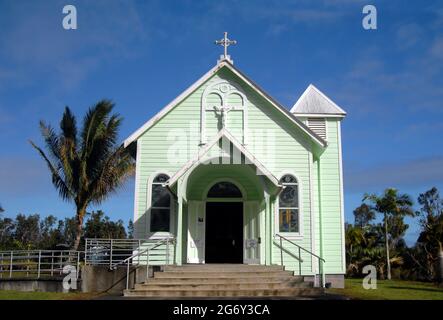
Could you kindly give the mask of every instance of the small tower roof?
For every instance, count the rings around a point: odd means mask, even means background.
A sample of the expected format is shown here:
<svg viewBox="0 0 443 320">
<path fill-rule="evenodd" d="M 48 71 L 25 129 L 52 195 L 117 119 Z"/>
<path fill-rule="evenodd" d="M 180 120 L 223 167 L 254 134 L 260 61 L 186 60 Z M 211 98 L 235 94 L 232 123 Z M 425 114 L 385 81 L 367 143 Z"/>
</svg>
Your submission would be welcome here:
<svg viewBox="0 0 443 320">
<path fill-rule="evenodd" d="M 326 116 L 337 116 L 342 117 L 346 116 L 346 112 L 335 103 L 317 88 L 314 85 L 310 84 L 291 109 L 290 111 L 295 115 L 300 116 L 304 115 L 309 116 L 321 115 Z"/>
</svg>

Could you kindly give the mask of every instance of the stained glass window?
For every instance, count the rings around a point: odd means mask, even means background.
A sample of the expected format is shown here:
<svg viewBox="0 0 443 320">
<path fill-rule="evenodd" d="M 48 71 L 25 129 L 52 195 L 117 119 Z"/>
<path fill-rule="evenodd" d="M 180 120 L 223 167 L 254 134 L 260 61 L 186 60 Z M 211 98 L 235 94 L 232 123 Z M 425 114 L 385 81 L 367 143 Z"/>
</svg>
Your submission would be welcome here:
<svg viewBox="0 0 443 320">
<path fill-rule="evenodd" d="M 299 233 L 299 194 L 298 183 L 296 178 L 291 175 L 284 175 L 280 181 L 284 188 L 281 192 L 279 196 L 279 232 L 286 232 Z"/>
</svg>

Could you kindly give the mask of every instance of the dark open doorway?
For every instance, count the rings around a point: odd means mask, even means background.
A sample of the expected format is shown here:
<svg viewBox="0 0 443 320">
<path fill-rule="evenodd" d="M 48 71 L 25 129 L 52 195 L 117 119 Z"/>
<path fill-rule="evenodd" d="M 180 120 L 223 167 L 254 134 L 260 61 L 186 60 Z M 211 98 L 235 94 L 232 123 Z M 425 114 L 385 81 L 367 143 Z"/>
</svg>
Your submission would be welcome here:
<svg viewBox="0 0 443 320">
<path fill-rule="evenodd" d="M 243 263 L 243 202 L 207 202 L 206 207 L 206 218 L 205 263 Z"/>
</svg>

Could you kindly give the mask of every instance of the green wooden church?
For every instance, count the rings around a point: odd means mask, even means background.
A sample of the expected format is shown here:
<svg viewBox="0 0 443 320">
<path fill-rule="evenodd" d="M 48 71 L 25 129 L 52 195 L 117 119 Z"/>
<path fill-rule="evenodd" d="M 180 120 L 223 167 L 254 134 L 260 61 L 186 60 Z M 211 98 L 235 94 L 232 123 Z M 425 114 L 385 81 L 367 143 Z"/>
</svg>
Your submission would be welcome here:
<svg viewBox="0 0 443 320">
<path fill-rule="evenodd" d="M 124 141 L 124 145 L 136 152 L 136 172 L 134 214 L 134 236 L 140 238 L 161 239 L 167 237 L 174 238 L 173 260 L 175 265 L 205 264 L 284 265 L 285 269 L 304 276 L 322 275 L 323 283 L 328 282 L 335 286 L 342 286 L 345 272 L 345 254 L 341 122 L 347 113 L 313 85 L 309 86 L 290 110 L 280 104 L 234 65 L 226 49 L 232 42 L 225 36 L 219 44 L 223 45 L 225 51 L 215 66 L 161 110 Z"/>
</svg>

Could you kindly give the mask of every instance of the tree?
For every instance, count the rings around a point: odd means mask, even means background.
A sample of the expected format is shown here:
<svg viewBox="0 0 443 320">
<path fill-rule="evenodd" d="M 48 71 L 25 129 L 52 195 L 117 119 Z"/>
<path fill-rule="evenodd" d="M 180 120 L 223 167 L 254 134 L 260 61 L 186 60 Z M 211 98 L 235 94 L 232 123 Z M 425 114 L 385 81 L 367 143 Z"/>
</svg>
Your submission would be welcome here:
<svg viewBox="0 0 443 320">
<path fill-rule="evenodd" d="M 6 218 L 0 218 L 0 249 L 2 250 L 6 250 L 11 248 L 13 239 L 14 227 L 15 229 L 14 221 L 10 218 L 4 217 Z"/>
<path fill-rule="evenodd" d="M 371 221 L 375 219 L 375 213 L 373 209 L 368 205 L 364 203 L 363 203 L 353 211 L 354 217 L 354 222 L 355 226 L 362 228 L 366 227 Z"/>
<path fill-rule="evenodd" d="M 128 234 L 128 239 L 133 239 L 134 235 L 134 224 L 131 218 L 128 223 L 128 228 L 127 226 Z"/>
<path fill-rule="evenodd" d="M 359 269 L 359 264 L 361 256 L 361 247 L 366 243 L 365 234 L 364 230 L 362 228 L 346 223 L 345 226 L 345 239 L 346 259 L 348 264 L 347 271 L 349 273 L 358 273 Z"/>
<path fill-rule="evenodd" d="M 1 205 L 0 203 L 0 213 L 4 212 L 5 211 Z"/>
<path fill-rule="evenodd" d="M 405 216 L 414 216 L 415 214 L 412 208 L 413 202 L 409 195 L 405 194 L 399 194 L 397 190 L 393 188 L 389 188 L 384 191 L 383 195 L 379 196 L 375 194 L 365 194 L 363 200 L 364 201 L 368 201 L 371 205 L 372 209 L 382 214 L 383 218 L 385 238 L 386 261 L 387 269 L 387 279 L 391 280 L 391 264 L 389 250 L 390 246 L 390 242 L 388 230 L 388 223 L 394 219 L 402 218 Z"/>
<path fill-rule="evenodd" d="M 16 246 L 20 249 L 34 249 L 38 245 L 40 238 L 40 217 L 38 214 L 34 214 L 27 216 L 21 214 L 17 214 L 15 221 L 15 228 L 14 239 L 16 242 Z"/>
<path fill-rule="evenodd" d="M 119 239 L 126 239 L 126 233 L 124 225 L 122 220 L 118 220 L 117 222 L 111 221 L 109 217 L 104 215 L 106 214 L 103 211 L 99 210 L 90 213 L 87 221 L 85 225 L 85 238 L 96 238 Z"/>
<path fill-rule="evenodd" d="M 83 120 L 83 125 L 79 134 L 77 129 L 76 118 L 66 106 L 60 125 L 60 133 L 56 133 L 52 127 L 41 121 L 40 128 L 48 154 L 30 140 L 30 142 L 46 163 L 51 174 L 52 182 L 62 199 L 73 202 L 76 207 L 76 234 L 73 249 L 78 250 L 82 233 L 83 222 L 89 204 L 99 204 L 122 185 L 127 177 L 134 172 L 134 162 L 128 150 L 117 144 L 118 131 L 123 119 L 117 114 L 111 114 L 114 104 L 107 100 L 102 100 L 89 109 Z"/>
<path fill-rule="evenodd" d="M 443 280 L 443 201 L 440 197 L 438 189 L 434 187 L 419 196 L 418 199 L 419 204 L 423 207 L 416 213 L 420 215 L 421 232 L 417 241 L 419 245 L 424 252 L 426 257 L 424 263 L 428 269 L 430 278 L 436 279 L 438 276 L 441 283 Z"/>
</svg>

